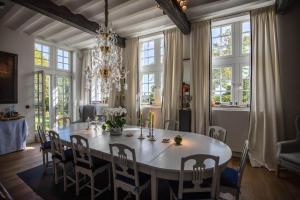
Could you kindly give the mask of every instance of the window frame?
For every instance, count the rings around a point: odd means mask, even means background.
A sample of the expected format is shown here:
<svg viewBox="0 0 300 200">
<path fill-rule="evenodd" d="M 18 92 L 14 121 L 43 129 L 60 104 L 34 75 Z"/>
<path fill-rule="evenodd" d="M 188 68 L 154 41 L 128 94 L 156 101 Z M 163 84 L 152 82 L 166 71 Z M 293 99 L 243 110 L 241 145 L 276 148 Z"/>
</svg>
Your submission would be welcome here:
<svg viewBox="0 0 300 200">
<path fill-rule="evenodd" d="M 165 54 L 165 50 L 163 51 L 163 55 L 161 53 L 161 43 L 163 43 L 163 50 L 164 48 L 164 36 L 161 34 L 159 34 L 154 36 L 146 38 L 140 39 L 139 43 L 139 59 L 138 57 L 139 63 L 138 71 L 139 77 L 139 93 L 141 96 L 141 100 L 140 102 L 141 106 L 161 106 L 161 102 L 160 104 L 156 104 L 147 103 L 142 103 L 142 96 L 143 92 L 142 88 L 143 82 L 143 75 L 148 74 L 154 74 L 154 86 L 160 86 L 160 90 L 161 98 L 162 98 L 163 83 L 162 76 L 163 78 L 164 68 L 164 59 L 161 60 L 161 56 L 164 56 Z M 142 55 L 142 46 L 144 42 L 152 41 L 153 40 L 154 42 L 154 63 L 152 64 L 146 65 L 142 65 L 142 58 L 140 55 Z"/>
<path fill-rule="evenodd" d="M 237 17 L 230 19 L 224 20 L 224 24 L 222 21 L 215 23 L 218 25 L 212 25 L 211 30 L 215 27 L 225 26 L 232 23 L 232 51 L 232 56 L 222 56 L 214 57 L 212 53 L 213 49 L 211 49 L 211 55 L 212 64 L 210 68 L 211 74 L 212 74 L 212 69 L 219 66 L 225 66 L 232 65 L 232 100 L 231 98 L 232 105 L 235 105 L 237 101 L 237 105 L 243 107 L 248 106 L 251 102 L 251 98 L 249 98 L 249 103 L 242 103 L 242 74 L 241 67 L 247 65 L 250 67 L 250 97 L 251 97 L 251 59 L 250 61 L 251 55 L 251 41 L 250 44 L 250 52 L 247 54 L 243 54 L 242 49 L 242 43 L 243 33 L 242 26 L 244 22 L 250 22 L 250 16 L 243 16 L 238 19 Z M 213 101 L 213 88 L 211 87 L 210 91 L 211 101 Z M 222 103 L 219 105 L 230 105 L 230 103 Z M 250 40 L 251 38 L 251 23 L 250 25 Z M 211 75 L 210 82 L 212 85 L 212 77 Z M 211 35 L 211 43 L 213 39 Z"/>
<path fill-rule="evenodd" d="M 56 118 L 56 112 L 54 98 L 55 96 L 54 91 L 57 85 L 57 77 L 66 77 L 70 79 L 70 101 L 69 114 L 68 114 L 71 119 L 73 119 L 73 65 L 73 50 L 58 46 L 57 45 L 42 41 L 38 40 L 36 40 L 34 44 L 34 49 L 36 43 L 41 44 L 47 45 L 49 47 L 50 57 L 49 67 L 45 67 L 37 65 L 36 66 L 34 62 L 34 71 L 43 71 L 45 75 L 45 77 L 49 75 L 49 79 L 50 83 L 49 88 L 50 93 L 49 96 L 49 102 L 50 128 L 53 128 L 55 124 Z M 57 65 L 57 55 L 58 49 L 61 49 L 69 52 L 69 60 L 70 66 L 69 70 L 63 70 L 58 68 Z"/>
</svg>

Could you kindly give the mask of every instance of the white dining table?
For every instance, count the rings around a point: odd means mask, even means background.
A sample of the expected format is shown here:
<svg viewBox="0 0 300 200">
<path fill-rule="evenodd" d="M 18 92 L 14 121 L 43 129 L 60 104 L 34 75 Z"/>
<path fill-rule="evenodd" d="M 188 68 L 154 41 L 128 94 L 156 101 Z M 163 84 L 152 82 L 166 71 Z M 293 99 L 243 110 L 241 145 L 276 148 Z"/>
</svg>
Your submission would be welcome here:
<svg viewBox="0 0 300 200">
<path fill-rule="evenodd" d="M 181 167 L 181 158 L 184 157 L 195 154 L 207 154 L 217 156 L 219 157 L 219 174 L 225 169 L 232 156 L 232 150 L 224 143 L 204 135 L 195 133 L 175 131 L 158 129 L 154 129 L 154 136 L 157 141 L 151 141 L 147 138 L 142 140 L 138 138 L 140 134 L 140 127 L 126 126 L 125 127 L 122 135 L 116 136 L 110 135 L 109 132 L 102 131 L 101 126 L 91 125 L 87 130 L 87 123 L 75 123 L 66 128 L 53 128 L 59 134 L 61 139 L 66 146 L 71 146 L 70 141 L 70 135 L 80 135 L 88 139 L 92 155 L 105 160 L 110 161 L 111 159 L 109 144 L 114 143 L 121 143 L 135 149 L 137 166 L 138 170 L 151 176 L 151 200 L 157 200 L 158 182 L 159 178 L 170 180 L 179 180 L 179 174 Z M 176 145 L 172 139 L 177 135 L 181 135 L 183 139 L 181 145 Z M 213 166 L 213 162 L 206 161 L 207 172 L 210 172 Z M 192 167 L 193 163 L 187 163 L 185 169 L 192 171 Z M 165 143 L 162 142 L 163 138 L 170 138 L 170 143 Z M 144 136 L 148 135 L 148 129 L 144 129 Z"/>
</svg>

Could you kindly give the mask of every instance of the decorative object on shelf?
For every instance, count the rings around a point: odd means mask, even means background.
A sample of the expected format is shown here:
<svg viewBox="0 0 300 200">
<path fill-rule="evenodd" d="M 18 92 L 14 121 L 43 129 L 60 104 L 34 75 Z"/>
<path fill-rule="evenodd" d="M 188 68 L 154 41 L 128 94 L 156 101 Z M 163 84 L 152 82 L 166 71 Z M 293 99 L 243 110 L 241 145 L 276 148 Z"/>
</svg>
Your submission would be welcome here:
<svg viewBox="0 0 300 200">
<path fill-rule="evenodd" d="M 0 100 L 0 104 L 14 103 L 18 103 L 18 56 L 15 54 L 0 51 Z"/>
<path fill-rule="evenodd" d="M 138 139 L 142 139 L 141 140 L 146 138 L 143 136 L 143 124 L 144 126 L 143 119 L 143 114 L 141 110 L 140 111 L 139 123 L 140 127 L 140 137 L 139 135 Z"/>
<path fill-rule="evenodd" d="M 177 0 L 177 2 L 182 11 L 185 12 L 186 11 L 188 7 L 187 8 L 188 4 L 188 0 Z"/>
<path fill-rule="evenodd" d="M 182 109 L 185 109 L 186 110 L 190 109 L 191 96 L 190 93 L 190 84 L 183 82 L 182 85 Z"/>
<path fill-rule="evenodd" d="M 20 119 L 25 118 L 24 116 L 20 116 L 20 115 L 17 111 L 16 113 L 15 106 L 16 105 L 9 105 L 9 106 L 5 108 L 5 112 L 1 112 L 0 115 L 0 120 L 3 121 L 17 120 Z"/>
<path fill-rule="evenodd" d="M 105 0 L 105 24 L 100 26 L 99 30 L 97 32 L 96 41 L 96 45 L 92 52 L 92 67 L 88 66 L 86 70 L 87 78 L 90 81 L 95 78 L 100 81 L 100 85 L 102 96 L 106 96 L 112 92 L 114 86 L 119 93 L 121 91 L 122 85 L 124 85 L 124 89 L 128 89 L 127 88 L 126 84 L 123 84 L 127 76 L 128 72 L 125 68 L 122 67 L 121 62 L 121 55 L 120 48 L 116 46 L 118 38 L 116 33 L 112 31 L 111 25 L 108 24 L 108 0 Z"/>
<path fill-rule="evenodd" d="M 175 140 L 176 145 L 181 145 L 182 141 L 182 136 L 180 135 L 178 135 L 174 137 L 174 142 Z"/>
<path fill-rule="evenodd" d="M 163 138 L 162 143 L 169 143 L 170 141 L 170 139 L 168 138 Z"/>
<path fill-rule="evenodd" d="M 105 124 L 102 125 L 102 129 L 105 130 L 109 131 L 111 135 L 121 135 L 123 130 L 123 128 L 126 122 L 125 117 L 127 111 L 125 108 L 119 107 L 117 108 L 111 108 L 107 110 L 108 114 L 109 120 L 106 121 Z"/>
</svg>

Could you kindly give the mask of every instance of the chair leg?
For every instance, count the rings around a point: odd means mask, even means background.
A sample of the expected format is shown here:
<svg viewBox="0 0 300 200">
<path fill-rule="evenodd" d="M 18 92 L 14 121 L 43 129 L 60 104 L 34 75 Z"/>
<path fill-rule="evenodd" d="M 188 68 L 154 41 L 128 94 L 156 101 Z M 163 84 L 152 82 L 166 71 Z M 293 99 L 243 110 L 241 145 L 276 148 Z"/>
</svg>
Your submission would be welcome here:
<svg viewBox="0 0 300 200">
<path fill-rule="evenodd" d="M 95 191 L 94 188 L 94 178 L 93 174 L 90 178 L 91 182 L 91 200 L 94 200 L 95 197 L 93 196 L 95 195 L 94 192 Z"/>
<path fill-rule="evenodd" d="M 114 200 L 118 200 L 118 189 L 114 184 Z"/>
<path fill-rule="evenodd" d="M 280 166 L 281 165 L 277 164 L 276 171 L 276 175 L 279 179 L 280 175 L 280 173 L 279 175 L 280 171 Z"/>
<path fill-rule="evenodd" d="M 170 200 L 174 199 L 172 197 L 172 192 L 170 188 L 169 189 Z"/>
<path fill-rule="evenodd" d="M 79 196 L 79 174 L 75 169 L 76 181 L 76 196 Z"/>
<path fill-rule="evenodd" d="M 48 167 L 49 160 L 48 156 L 48 152 L 46 152 L 46 167 Z"/>
<path fill-rule="evenodd" d="M 111 191 L 111 170 L 109 166 L 107 171 L 108 175 L 108 190 Z"/>
<path fill-rule="evenodd" d="M 53 162 L 54 166 L 54 174 L 55 180 L 55 184 L 58 184 L 58 180 L 57 167 L 57 163 Z"/>
<path fill-rule="evenodd" d="M 42 149 L 43 162 L 43 166 L 45 167 L 45 153 Z"/>
<path fill-rule="evenodd" d="M 64 192 L 68 191 L 67 190 L 67 176 L 66 172 L 67 168 L 66 170 L 66 166 L 64 163 L 63 168 L 63 172 L 64 186 Z"/>
<path fill-rule="evenodd" d="M 140 194 L 137 193 L 135 196 L 136 196 L 136 200 L 140 200 Z"/>
</svg>

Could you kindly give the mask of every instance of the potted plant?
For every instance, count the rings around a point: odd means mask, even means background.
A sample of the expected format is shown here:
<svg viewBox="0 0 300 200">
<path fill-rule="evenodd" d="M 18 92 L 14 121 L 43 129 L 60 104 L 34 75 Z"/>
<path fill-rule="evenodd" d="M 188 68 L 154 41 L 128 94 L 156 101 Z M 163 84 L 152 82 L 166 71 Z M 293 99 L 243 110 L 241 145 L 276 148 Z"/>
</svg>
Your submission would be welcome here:
<svg viewBox="0 0 300 200">
<path fill-rule="evenodd" d="M 109 131 L 111 134 L 112 135 L 121 135 L 123 130 L 123 128 L 126 123 L 125 116 L 127 112 L 128 111 L 124 108 L 120 107 L 116 108 L 111 108 L 107 110 L 108 117 L 109 119 L 102 125 L 102 129 L 105 130 Z"/>
</svg>

